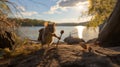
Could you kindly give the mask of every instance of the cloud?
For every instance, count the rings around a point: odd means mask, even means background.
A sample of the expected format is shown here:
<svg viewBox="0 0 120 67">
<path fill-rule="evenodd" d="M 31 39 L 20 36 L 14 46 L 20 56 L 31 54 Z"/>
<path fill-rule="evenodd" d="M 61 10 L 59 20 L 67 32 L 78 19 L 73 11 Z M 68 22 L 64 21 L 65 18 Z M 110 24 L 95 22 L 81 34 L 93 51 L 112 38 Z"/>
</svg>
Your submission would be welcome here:
<svg viewBox="0 0 120 67">
<path fill-rule="evenodd" d="M 47 14 L 49 14 L 60 13 L 56 10 L 59 9 L 59 6 L 57 5 L 53 6 L 50 8 L 50 11 L 44 13 Z"/>
<path fill-rule="evenodd" d="M 28 11 L 30 12 L 24 11 L 26 12 L 22 12 L 20 13 L 24 16 L 30 16 L 38 14 L 38 12 L 32 11 Z"/>
<path fill-rule="evenodd" d="M 78 4 L 80 5 L 78 6 L 86 6 L 86 2 L 89 2 L 86 0 L 59 0 L 56 5 L 52 6 L 49 11 L 48 11 L 44 13 L 48 14 L 61 13 L 60 10 L 62 11 L 66 11 L 68 7 L 69 8 L 73 8 L 79 5 Z"/>
<path fill-rule="evenodd" d="M 35 11 L 27 11 L 24 6 L 19 6 L 17 8 L 19 10 L 19 12 L 16 12 L 16 15 L 15 15 L 16 17 L 20 17 L 22 15 L 24 17 L 24 16 L 32 16 L 38 14 L 38 12 Z M 19 13 L 21 13 L 19 14 Z M 20 14 L 22 14 L 20 15 Z"/>
<path fill-rule="evenodd" d="M 81 2 L 77 4 L 75 8 L 77 8 L 83 12 L 86 11 L 88 11 L 88 6 L 89 2 L 87 1 L 83 2 Z"/>
<path fill-rule="evenodd" d="M 35 15 L 33 16 L 38 15 L 38 12 L 34 11 L 26 11 L 22 12 L 16 12 L 14 16 L 17 17 L 21 17 L 19 18 L 24 17 L 33 17 L 31 16 Z"/>
<path fill-rule="evenodd" d="M 75 4 L 78 4 L 80 2 L 84 2 L 86 0 L 62 0 L 60 1 L 59 1 L 58 5 L 62 7 L 72 7 L 77 5 Z"/>
<path fill-rule="evenodd" d="M 17 9 L 22 11 L 26 11 L 25 7 L 21 6 L 18 6 Z"/>
</svg>

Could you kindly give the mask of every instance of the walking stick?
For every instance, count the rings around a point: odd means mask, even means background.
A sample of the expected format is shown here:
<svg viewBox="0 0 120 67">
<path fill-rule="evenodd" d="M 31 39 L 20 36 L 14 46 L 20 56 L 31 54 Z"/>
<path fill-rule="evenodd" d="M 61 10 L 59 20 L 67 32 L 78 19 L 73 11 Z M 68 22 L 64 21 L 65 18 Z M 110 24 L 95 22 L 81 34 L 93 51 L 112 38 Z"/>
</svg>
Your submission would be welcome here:
<svg viewBox="0 0 120 67">
<path fill-rule="evenodd" d="M 61 39 L 62 35 L 64 32 L 64 30 L 61 30 L 60 35 L 61 33 L 60 38 L 60 39 L 59 38 L 56 44 L 56 48 L 58 48 L 59 41 Z"/>
</svg>

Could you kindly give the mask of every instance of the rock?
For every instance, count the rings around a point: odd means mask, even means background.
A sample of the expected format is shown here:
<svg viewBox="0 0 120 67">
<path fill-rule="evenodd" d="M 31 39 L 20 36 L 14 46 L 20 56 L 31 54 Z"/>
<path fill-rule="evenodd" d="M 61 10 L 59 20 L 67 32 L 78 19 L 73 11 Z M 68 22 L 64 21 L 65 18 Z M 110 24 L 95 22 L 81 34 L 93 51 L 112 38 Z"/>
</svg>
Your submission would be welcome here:
<svg viewBox="0 0 120 67">
<path fill-rule="evenodd" d="M 68 38 L 67 36 L 64 40 L 64 42 L 66 42 L 68 44 L 79 44 L 81 42 L 85 42 L 83 39 L 77 38 L 70 36 Z"/>
</svg>

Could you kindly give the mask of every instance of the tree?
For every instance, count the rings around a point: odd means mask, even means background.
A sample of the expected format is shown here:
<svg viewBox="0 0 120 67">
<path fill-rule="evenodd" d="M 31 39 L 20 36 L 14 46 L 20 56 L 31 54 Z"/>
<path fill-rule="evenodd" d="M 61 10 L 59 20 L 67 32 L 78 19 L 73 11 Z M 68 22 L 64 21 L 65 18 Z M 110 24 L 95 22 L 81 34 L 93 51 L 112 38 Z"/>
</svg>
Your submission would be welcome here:
<svg viewBox="0 0 120 67">
<path fill-rule="evenodd" d="M 88 25 L 89 26 L 94 26 L 95 27 L 106 21 L 107 17 L 108 18 L 112 11 L 114 7 L 117 0 L 89 0 L 89 12 L 88 10 L 89 15 L 92 15 L 93 16 L 91 20 Z"/>
<path fill-rule="evenodd" d="M 99 43 L 100 41 L 100 46 L 107 47 L 120 46 L 120 35 L 119 37 L 120 31 L 120 22 L 119 24 L 120 18 L 120 0 L 103 0 L 105 1 L 101 0 L 89 0 L 90 4 L 89 9 L 89 14 L 92 15 L 93 15 L 93 17 L 89 24 L 88 25 L 88 26 L 92 25 L 90 26 L 96 26 L 100 24 L 101 23 L 105 22 L 105 23 L 102 29 L 99 34 L 98 39 Z M 115 4 L 115 9 L 114 7 Z"/>
<path fill-rule="evenodd" d="M 110 46 L 120 46 L 120 22 L 119 24 L 120 20 L 120 0 L 118 0 L 114 9 L 112 13 L 107 21 L 99 35 L 98 40 L 101 44 L 101 46 L 107 47 Z"/>
<path fill-rule="evenodd" d="M 14 21 L 10 21 L 7 17 L 8 17 L 8 14 L 12 14 L 12 13 L 9 6 L 7 5 L 9 4 L 13 4 L 7 0 L 0 0 L 0 48 L 4 48 L 8 47 L 8 48 L 12 49 L 12 45 L 16 44 L 15 43 L 15 36 L 16 36 L 14 32 L 13 31 L 16 25 Z"/>
</svg>

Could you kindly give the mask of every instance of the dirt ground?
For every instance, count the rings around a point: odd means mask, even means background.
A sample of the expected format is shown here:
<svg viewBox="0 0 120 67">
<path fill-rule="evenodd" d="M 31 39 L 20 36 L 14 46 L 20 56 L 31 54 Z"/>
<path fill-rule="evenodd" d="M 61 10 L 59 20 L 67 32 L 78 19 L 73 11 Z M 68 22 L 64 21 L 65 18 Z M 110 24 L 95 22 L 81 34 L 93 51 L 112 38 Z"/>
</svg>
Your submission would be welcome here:
<svg viewBox="0 0 120 67">
<path fill-rule="evenodd" d="M 82 48 L 81 45 L 77 44 L 78 45 L 70 45 L 62 44 L 57 47 L 59 48 L 57 48 L 53 46 L 48 48 L 49 47 L 45 47 L 39 50 L 28 55 L 20 55 L 14 58 L 8 60 L 8 63 L 4 64 L 0 64 L 0 67 L 120 67 L 120 47 L 103 48 L 102 48 L 98 46 L 89 45 L 88 49 L 90 46 L 91 48 L 90 50 Z"/>
</svg>

